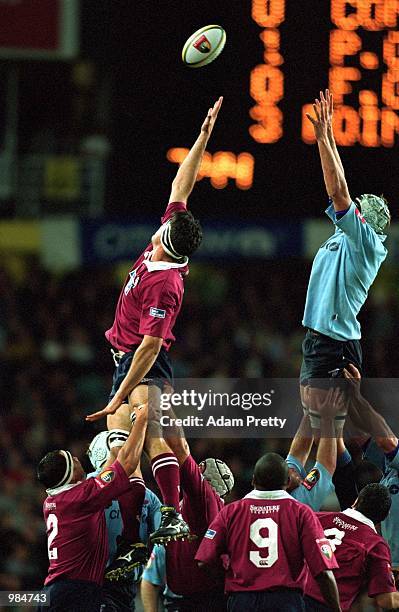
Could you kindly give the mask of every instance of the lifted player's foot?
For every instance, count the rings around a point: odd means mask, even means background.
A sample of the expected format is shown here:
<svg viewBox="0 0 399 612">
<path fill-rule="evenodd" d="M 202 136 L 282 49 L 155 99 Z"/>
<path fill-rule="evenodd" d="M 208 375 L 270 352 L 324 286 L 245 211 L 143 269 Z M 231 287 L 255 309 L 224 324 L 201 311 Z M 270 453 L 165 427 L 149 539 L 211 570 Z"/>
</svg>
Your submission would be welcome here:
<svg viewBox="0 0 399 612">
<path fill-rule="evenodd" d="M 105 577 L 107 580 L 116 581 L 128 578 L 134 568 L 147 563 L 149 556 L 147 546 L 140 542 L 138 543 L 131 543 L 127 542 L 121 538 L 118 538 L 118 547 L 115 559 L 106 570 Z"/>
<path fill-rule="evenodd" d="M 150 535 L 150 542 L 153 544 L 166 544 L 170 541 L 195 539 L 195 536 L 192 535 L 187 524 L 182 517 L 173 506 L 161 506 L 160 510 L 161 512 L 161 522 L 159 527 L 155 532 Z"/>
</svg>

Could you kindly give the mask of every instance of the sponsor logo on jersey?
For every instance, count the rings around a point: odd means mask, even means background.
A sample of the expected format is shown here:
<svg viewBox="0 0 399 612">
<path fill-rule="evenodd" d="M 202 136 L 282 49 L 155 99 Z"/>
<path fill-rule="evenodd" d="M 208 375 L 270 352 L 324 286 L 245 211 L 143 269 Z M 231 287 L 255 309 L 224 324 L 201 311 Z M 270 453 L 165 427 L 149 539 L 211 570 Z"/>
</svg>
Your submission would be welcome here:
<svg viewBox="0 0 399 612">
<path fill-rule="evenodd" d="M 362 223 L 365 224 L 366 222 L 366 221 L 357 208 L 355 208 L 355 213 Z"/>
<path fill-rule="evenodd" d="M 327 539 L 317 539 L 316 541 L 319 546 L 321 553 L 330 561 L 333 557 L 333 551 L 331 545 Z"/>
<path fill-rule="evenodd" d="M 165 318 L 166 314 L 166 310 L 161 309 L 154 307 L 150 307 L 150 316 L 160 318 Z"/>
<path fill-rule="evenodd" d="M 212 529 L 208 529 L 204 537 L 210 539 L 214 539 L 215 535 L 216 535 L 216 531 Z"/>
<path fill-rule="evenodd" d="M 114 480 L 115 476 L 115 472 L 111 469 L 107 469 L 100 473 L 99 475 L 96 479 L 96 480 L 100 485 L 102 482 L 102 486 L 106 485 L 110 483 Z"/>
<path fill-rule="evenodd" d="M 54 502 L 47 502 L 46 500 L 45 505 L 46 509 L 49 510 L 55 510 L 56 508 L 56 503 Z"/>
<path fill-rule="evenodd" d="M 308 490 L 310 490 L 316 485 L 320 478 L 320 473 L 318 469 L 314 468 L 308 473 L 306 477 L 302 483 L 304 487 Z"/>
<path fill-rule="evenodd" d="M 130 278 L 126 285 L 124 289 L 124 294 L 127 295 L 131 289 L 133 289 L 137 286 L 140 277 L 137 274 L 137 270 L 135 269 L 131 271 L 130 270 L 129 275 Z"/>
</svg>

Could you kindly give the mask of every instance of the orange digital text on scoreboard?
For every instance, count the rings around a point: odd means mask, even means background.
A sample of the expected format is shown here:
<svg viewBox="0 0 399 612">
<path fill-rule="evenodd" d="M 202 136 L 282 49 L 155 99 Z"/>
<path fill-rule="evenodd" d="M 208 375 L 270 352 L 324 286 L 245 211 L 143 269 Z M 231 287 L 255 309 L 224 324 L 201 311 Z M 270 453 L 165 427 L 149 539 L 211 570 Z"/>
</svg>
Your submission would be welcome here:
<svg viewBox="0 0 399 612">
<path fill-rule="evenodd" d="M 242 190 L 247 190 L 252 187 L 255 161 L 253 156 L 249 153 L 244 152 L 237 155 L 228 151 L 220 151 L 213 154 L 206 151 L 204 154 L 197 180 L 208 177 L 213 187 L 217 189 L 224 189 L 228 184 L 229 179 L 235 180 L 235 185 Z M 173 163 L 181 164 L 187 156 L 189 152 L 189 148 L 172 148 L 167 151 L 167 159 Z"/>
<path fill-rule="evenodd" d="M 399 129 L 399 34 L 397 30 L 399 14 L 399 0 L 331 0 L 331 20 L 335 27 L 330 33 L 329 50 L 330 56 L 329 87 L 334 96 L 334 134 L 338 145 L 351 146 L 358 143 L 366 147 L 390 147 L 394 146 Z M 363 49 L 362 30 L 374 32 L 384 31 L 383 40 L 380 56 L 374 51 Z M 305 114 L 314 112 L 310 103 L 302 107 L 302 138 L 307 144 L 315 141 L 313 129 Z M 378 78 L 381 72 L 379 92 L 361 87 L 363 76 L 370 76 L 373 71 L 377 71 Z M 359 85 L 358 104 L 356 108 L 346 103 L 345 96 L 352 94 L 355 82 Z M 358 63 L 359 67 L 346 65 L 349 57 L 352 63 Z"/>
<path fill-rule="evenodd" d="M 250 109 L 250 117 L 256 122 L 249 127 L 249 133 L 256 142 L 263 143 L 276 143 L 283 135 L 283 114 L 278 105 L 284 95 L 284 75 L 280 66 L 285 62 L 280 52 L 280 33 L 278 28 L 285 19 L 286 0 L 252 0 L 252 19 L 263 29 L 259 36 L 264 46 L 263 63 L 259 64 L 252 69 L 250 76 L 250 94 L 257 104 Z"/>
</svg>

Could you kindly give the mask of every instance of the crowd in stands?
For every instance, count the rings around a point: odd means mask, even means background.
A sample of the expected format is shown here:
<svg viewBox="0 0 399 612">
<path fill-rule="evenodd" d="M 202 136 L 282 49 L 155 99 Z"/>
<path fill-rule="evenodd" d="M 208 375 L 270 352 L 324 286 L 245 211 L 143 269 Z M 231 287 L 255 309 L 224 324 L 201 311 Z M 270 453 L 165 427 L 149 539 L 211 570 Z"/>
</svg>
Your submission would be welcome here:
<svg viewBox="0 0 399 612">
<path fill-rule="evenodd" d="M 0 536 L 3 550 L 0 563 L 0 590 L 40 588 L 47 569 L 47 554 L 42 513 L 43 490 L 36 481 L 35 465 L 48 450 L 68 447 L 76 456 L 83 457 L 91 437 L 106 424 L 87 424 L 84 415 L 105 406 L 111 383 L 113 365 L 104 332 L 111 324 L 120 286 L 116 267 L 85 268 L 65 275 L 56 276 L 44 270 L 36 260 L 29 260 L 16 272 L 0 267 L 0 386 L 1 390 L 0 445 L 2 476 L 0 480 Z M 303 331 L 300 324 L 310 266 L 305 261 L 274 262 L 226 263 L 218 266 L 194 264 L 187 280 L 184 305 L 175 329 L 177 341 L 171 352 L 177 377 L 298 377 Z M 375 377 L 399 377 L 399 339 L 394 327 L 399 313 L 399 295 L 395 287 L 394 272 L 388 270 L 380 275 L 362 314 L 366 374 Z M 288 441 L 212 440 L 212 454 L 227 460 L 236 478 L 235 499 L 248 491 L 252 465 L 265 450 L 287 451 Z M 210 451 L 210 440 L 198 439 L 191 444 L 194 457 L 202 460 Z M 148 469 L 143 471 L 150 486 L 155 486 Z"/>
</svg>

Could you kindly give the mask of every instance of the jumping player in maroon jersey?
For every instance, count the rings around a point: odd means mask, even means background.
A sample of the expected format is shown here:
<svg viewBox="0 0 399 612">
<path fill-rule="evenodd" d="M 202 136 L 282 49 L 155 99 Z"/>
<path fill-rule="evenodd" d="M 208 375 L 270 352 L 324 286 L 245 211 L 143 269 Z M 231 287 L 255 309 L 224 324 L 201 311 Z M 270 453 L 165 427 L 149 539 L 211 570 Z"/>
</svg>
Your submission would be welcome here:
<svg viewBox="0 0 399 612">
<path fill-rule="evenodd" d="M 173 374 L 168 351 L 175 338 L 172 331 L 182 305 L 184 277 L 188 272 L 188 258 L 201 244 L 202 234 L 199 223 L 187 209 L 187 200 L 194 186 L 205 150 L 223 101 L 222 96 L 209 110 L 198 137 L 186 158 L 181 165 L 173 182 L 168 206 L 162 220 L 162 225 L 152 237 L 152 241 L 132 267 L 120 295 L 113 325 L 106 333 L 106 337 L 113 347 L 116 366 L 109 403 L 104 409 L 87 417 L 90 422 L 107 415 L 107 429 L 120 428 L 125 429 L 131 409 L 126 402 L 133 406 L 148 400 L 148 385 L 162 390 L 165 383 L 172 384 Z M 179 499 L 179 463 L 162 437 L 158 421 L 150 417 L 145 449 L 151 460 L 153 473 L 163 497 L 162 518 L 160 527 L 151 537 L 152 542 L 163 542 L 172 539 L 183 539 L 189 535 L 189 530 L 178 511 Z"/>
<path fill-rule="evenodd" d="M 171 542 L 166 548 L 166 582 L 173 593 L 183 597 L 173 602 L 173 612 L 189 610 L 204 612 L 223 612 L 226 608 L 226 599 L 224 595 L 224 576 L 222 571 L 217 577 L 207 573 L 196 564 L 195 557 L 201 541 L 209 526 L 224 505 L 223 498 L 230 492 L 234 485 L 234 477 L 227 465 L 221 460 L 207 459 L 198 465 L 193 458 L 182 427 L 174 426 L 168 428 L 166 441 L 175 454 L 180 466 L 180 477 L 182 497 L 180 508 L 183 517 L 189 526 L 191 532 L 197 538 L 181 542 Z M 172 421 L 174 417 L 172 408 L 169 412 Z"/>
<path fill-rule="evenodd" d="M 45 487 L 48 495 L 43 505 L 44 519 L 46 524 L 48 541 L 49 569 L 44 588 L 50 598 L 50 607 L 43 607 L 43 611 L 99 612 L 101 604 L 101 590 L 108 553 L 108 541 L 104 511 L 111 502 L 130 490 L 131 486 L 128 476 L 137 468 L 142 451 L 147 423 L 148 408 L 145 404 L 136 409 L 136 420 L 127 440 L 118 453 L 117 459 L 110 465 L 106 465 L 101 473 L 96 477 L 87 479 L 79 460 L 68 451 L 62 450 L 49 452 L 38 464 L 38 478 Z"/>
<path fill-rule="evenodd" d="M 274 453 L 268 453 L 259 459 L 255 466 L 253 480 L 254 490 L 243 498 L 224 507 L 210 526 L 199 548 L 196 558 L 200 563 L 212 565 L 219 561 L 221 554 L 228 554 L 229 566 L 226 573 L 225 588 L 229 596 L 228 607 L 229 612 L 262 612 L 269 610 L 284 612 L 296 612 L 304 609 L 303 592 L 305 584 L 305 561 L 319 585 L 333 612 L 340 610 L 337 587 L 332 571 L 337 565 L 332 549 L 314 512 L 307 506 L 293 499 L 286 491 L 288 480 L 288 467 L 283 458 Z"/>
<path fill-rule="evenodd" d="M 391 556 L 389 547 L 385 540 L 376 532 L 375 525 L 380 523 L 387 517 L 391 504 L 389 490 L 381 484 L 369 484 L 361 491 L 353 507 L 342 512 L 322 512 L 317 515 L 323 527 L 325 536 L 329 539 L 335 551 L 335 555 L 339 566 L 334 572 L 339 592 L 342 611 L 347 612 L 358 595 L 367 587 L 369 597 L 375 598 L 375 603 L 385 609 L 395 609 L 399 607 L 399 592 L 397 594 L 391 566 Z M 305 591 L 306 612 L 321 612 L 330 610 L 316 582 L 308 575 Z"/>
</svg>

